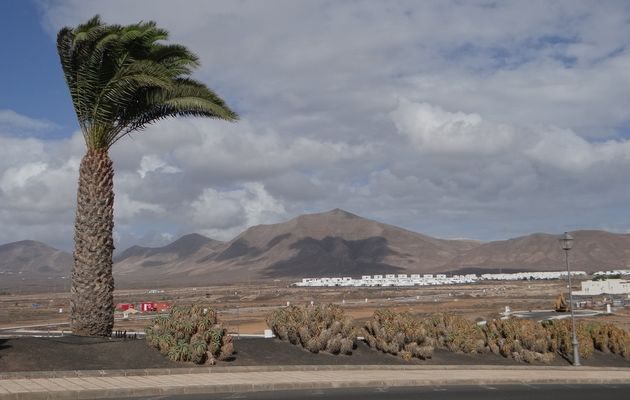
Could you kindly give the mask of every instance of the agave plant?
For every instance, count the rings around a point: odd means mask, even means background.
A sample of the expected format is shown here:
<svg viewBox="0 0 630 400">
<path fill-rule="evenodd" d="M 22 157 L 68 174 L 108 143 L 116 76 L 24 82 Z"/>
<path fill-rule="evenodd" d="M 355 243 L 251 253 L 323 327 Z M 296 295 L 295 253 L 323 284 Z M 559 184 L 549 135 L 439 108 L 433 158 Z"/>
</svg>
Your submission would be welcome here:
<svg viewBox="0 0 630 400">
<path fill-rule="evenodd" d="M 167 317 L 156 317 L 145 329 L 147 342 L 150 346 L 155 347 L 174 361 L 191 361 L 198 364 L 208 363 L 213 365 L 217 360 L 227 360 L 231 358 L 234 352 L 234 348 L 231 338 L 226 330 L 216 319 L 216 312 L 210 308 L 195 305 L 191 306 L 178 306 L 173 308 Z M 162 332 L 158 336 L 156 332 Z"/>
<path fill-rule="evenodd" d="M 356 345 L 356 333 L 351 321 L 346 317 L 341 307 L 331 304 L 302 307 L 293 305 L 285 308 L 275 310 L 267 316 L 266 320 L 268 325 L 279 339 L 304 348 L 314 353 L 323 351 L 335 354 L 351 354 Z"/>
<path fill-rule="evenodd" d="M 168 357 L 173 361 L 188 361 L 191 359 L 192 355 L 190 344 L 183 340 L 179 340 L 168 352 Z"/>
</svg>

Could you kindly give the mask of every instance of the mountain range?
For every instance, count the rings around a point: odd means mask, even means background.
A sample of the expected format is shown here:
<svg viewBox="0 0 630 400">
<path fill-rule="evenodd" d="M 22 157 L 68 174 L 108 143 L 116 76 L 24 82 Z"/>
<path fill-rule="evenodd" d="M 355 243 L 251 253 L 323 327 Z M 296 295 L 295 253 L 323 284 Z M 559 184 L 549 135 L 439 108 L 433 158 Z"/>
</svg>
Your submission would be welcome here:
<svg viewBox="0 0 630 400">
<path fill-rule="evenodd" d="M 230 241 L 222 242 L 197 234 L 185 235 L 167 246 L 154 248 L 133 246 L 116 255 L 114 269 L 117 287 L 135 287 L 191 285 L 196 286 L 261 279 L 298 279 L 304 277 L 339 276 L 354 276 L 391 273 L 417 273 L 503 271 L 538 271 L 559 270 L 564 268 L 564 253 L 560 247 L 557 235 L 539 233 L 508 240 L 482 243 L 470 240 L 448 240 L 435 238 L 364 218 L 336 208 L 329 212 L 303 215 L 283 223 L 251 227 Z M 592 272 L 604 269 L 630 268 L 630 234 L 618 234 L 602 231 L 586 230 L 571 232 L 575 238 L 574 249 L 570 252 L 572 269 Z M 0 271 L 22 272 L 30 275 L 53 274 L 68 274 L 71 268 L 72 256 L 38 242 L 24 241 L 0 246 Z"/>
</svg>

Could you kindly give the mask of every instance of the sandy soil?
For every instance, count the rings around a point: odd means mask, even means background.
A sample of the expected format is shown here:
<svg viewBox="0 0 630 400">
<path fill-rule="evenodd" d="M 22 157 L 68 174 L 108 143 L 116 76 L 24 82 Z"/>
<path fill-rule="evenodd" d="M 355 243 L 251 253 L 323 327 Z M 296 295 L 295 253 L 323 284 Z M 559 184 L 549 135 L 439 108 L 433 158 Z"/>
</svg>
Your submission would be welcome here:
<svg viewBox="0 0 630 400">
<path fill-rule="evenodd" d="M 312 301 L 316 303 L 334 303 L 342 305 L 350 317 L 359 321 L 369 319 L 375 309 L 383 307 L 420 315 L 427 315 L 438 312 L 449 312 L 464 315 L 471 320 L 479 320 L 497 316 L 508 306 L 514 310 L 551 309 L 555 298 L 567 286 L 561 281 L 487 282 L 467 285 L 403 288 L 299 288 L 291 287 L 289 282 L 278 281 L 249 284 L 164 289 L 164 293 L 148 293 L 149 289 L 139 290 L 116 290 L 115 302 L 165 301 L 180 304 L 200 302 L 217 309 L 221 320 L 232 332 L 246 334 L 262 334 L 266 327 L 265 318 L 272 309 L 290 304 L 307 305 Z M 57 324 L 62 324 L 68 321 L 69 298 L 67 293 L 44 293 L 42 294 L 0 295 L 0 329 L 23 325 L 31 325 L 55 328 Z M 116 319 L 116 330 L 141 331 L 153 315 L 145 314 L 132 317 L 128 320 Z M 607 320 L 630 330 L 630 308 L 615 308 L 614 315 L 597 318 Z"/>
</svg>

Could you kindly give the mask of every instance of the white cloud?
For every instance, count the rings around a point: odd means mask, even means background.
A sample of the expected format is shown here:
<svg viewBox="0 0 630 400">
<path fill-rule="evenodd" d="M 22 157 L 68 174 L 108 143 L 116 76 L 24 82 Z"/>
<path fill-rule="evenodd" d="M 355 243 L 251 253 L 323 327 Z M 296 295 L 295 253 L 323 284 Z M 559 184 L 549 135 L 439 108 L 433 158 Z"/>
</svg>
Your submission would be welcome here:
<svg viewBox="0 0 630 400">
<path fill-rule="evenodd" d="M 0 133 L 5 132 L 23 132 L 25 131 L 29 133 L 46 131 L 58 128 L 57 125 L 49 121 L 32 118 L 18 113 L 9 109 L 0 109 Z"/>
<path fill-rule="evenodd" d="M 51 244 L 67 248 L 72 238 L 72 224 L 76 198 L 76 185 L 79 159 L 68 153 L 60 154 L 59 149 L 68 149 L 70 140 L 61 140 L 53 145 L 39 139 L 4 136 L 0 134 L 0 227 L 0 244 L 25 239 L 43 240 Z"/>
<path fill-rule="evenodd" d="M 305 212 L 341 208 L 434 235 L 491 239 L 538 231 L 558 231 L 582 227 L 628 230 L 628 185 L 630 114 L 630 51 L 630 7 L 623 2 L 555 1 L 501 2 L 453 1 L 393 2 L 195 1 L 183 7 L 171 1 L 95 1 L 64 0 L 40 2 L 44 22 L 53 36 L 62 25 L 76 25 L 99 12 L 107 22 L 123 23 L 152 19 L 171 31 L 173 41 L 187 45 L 200 56 L 202 66 L 197 75 L 243 115 L 237 124 L 197 119 L 168 120 L 115 144 L 111 154 L 115 164 L 116 226 L 121 244 L 163 244 L 163 234 L 178 235 L 195 231 L 226 239 L 252 224 L 274 222 Z M 47 123 L 6 112 L 0 114 L 0 223 L 9 231 L 36 238 L 49 226 L 71 238 L 77 164 L 84 151 L 81 134 L 55 141 L 23 137 L 24 130 L 35 136 Z M 6 232 L 0 242 L 11 239 Z"/>
<path fill-rule="evenodd" d="M 191 207 L 193 217 L 197 224 L 207 230 L 227 229 L 242 225 L 245 220 L 242 206 L 239 200 L 244 194 L 243 190 L 220 193 L 222 192 L 209 188 L 203 191 L 199 198 L 192 202 Z"/>
<path fill-rule="evenodd" d="M 630 140 L 608 140 L 604 142 L 589 142 L 569 129 L 562 129 L 552 126 L 512 126 L 484 120 L 481 115 L 446 111 L 440 107 L 424 103 L 414 103 L 402 98 L 399 107 L 390 114 L 399 132 L 410 140 L 421 153 L 447 156 L 471 155 L 487 159 L 488 162 L 508 156 L 512 160 L 516 157 L 522 157 L 529 161 L 562 169 L 568 172 L 576 171 L 580 172 L 592 168 L 597 164 L 616 165 L 620 167 L 630 164 Z"/>
<path fill-rule="evenodd" d="M 608 165 L 622 168 L 630 166 L 630 140 L 610 140 L 599 143 L 591 143 L 580 137 L 570 130 L 564 129 L 552 128 L 543 132 L 525 153 L 534 160 L 561 168 L 568 171 L 576 171 L 581 172 L 597 165 Z"/>
<path fill-rule="evenodd" d="M 139 215 L 143 215 L 146 217 L 155 217 L 155 215 L 159 215 L 164 212 L 164 209 L 157 204 L 146 202 L 144 202 L 132 199 L 128 193 L 123 192 L 117 194 L 115 198 L 115 205 L 114 212 L 115 218 L 124 221 L 129 220 Z"/>
<path fill-rule="evenodd" d="M 401 98 L 398 108 L 391 113 L 394 122 L 399 132 L 409 137 L 419 150 L 433 153 L 448 154 L 465 154 L 469 153 L 482 156 L 500 152 L 512 144 L 513 138 L 513 132 L 509 126 L 501 125 L 492 125 L 484 122 L 479 114 L 467 114 L 460 112 L 449 112 L 426 103 L 413 103 Z"/>
<path fill-rule="evenodd" d="M 39 144 L 31 139 L 21 140 L 9 141 L 12 145 L 8 148 L 0 146 L 0 158 L 6 162 L 0 164 L 0 199 L 1 197 L 0 208 L 19 214 L 20 212 L 41 214 L 48 220 L 56 221 L 58 217 L 55 213 L 74 208 L 76 182 L 79 161 L 76 157 L 65 160 L 59 158 L 58 154 L 49 153 L 50 149 L 45 146 L 30 146 L 34 143 Z M 16 159 L 12 160 L 10 151 L 16 151 L 20 154 L 28 156 L 21 160 Z"/>
<path fill-rule="evenodd" d="M 145 178 L 146 174 L 152 172 L 159 172 L 171 174 L 181 172 L 181 169 L 167 164 L 165 161 L 161 160 L 158 156 L 154 155 L 146 155 L 142 157 L 140 163 L 140 167 L 137 171 L 141 178 Z"/>
<path fill-rule="evenodd" d="M 284 217 L 286 212 L 283 204 L 269 194 L 260 183 L 244 183 L 240 189 L 220 192 L 211 188 L 205 189 L 201 195 L 191 205 L 192 216 L 196 226 L 201 232 L 218 239 L 230 239 L 248 227 L 264 223 L 279 222 L 279 217 Z"/>
<path fill-rule="evenodd" d="M 29 179 L 36 177 L 46 171 L 47 165 L 40 162 L 25 164 L 18 167 L 9 168 L 5 171 L 0 179 L 0 187 L 5 193 L 11 190 L 22 188 L 27 185 Z"/>
</svg>

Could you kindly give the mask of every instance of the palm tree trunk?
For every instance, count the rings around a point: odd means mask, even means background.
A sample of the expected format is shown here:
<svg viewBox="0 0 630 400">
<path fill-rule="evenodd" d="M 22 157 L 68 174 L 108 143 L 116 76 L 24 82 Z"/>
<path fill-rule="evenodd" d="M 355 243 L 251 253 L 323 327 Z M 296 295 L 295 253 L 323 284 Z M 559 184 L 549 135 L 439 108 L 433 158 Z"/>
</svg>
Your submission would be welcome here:
<svg viewBox="0 0 630 400">
<path fill-rule="evenodd" d="M 113 183 L 113 164 L 106 149 L 89 149 L 80 164 L 75 230 L 74 264 L 72 274 L 71 303 L 71 328 L 74 334 L 84 336 L 111 336 L 114 321 L 113 315 L 114 309 L 113 296 L 114 284 L 112 272 L 113 260 L 113 204 L 114 200 Z"/>
</svg>

